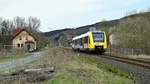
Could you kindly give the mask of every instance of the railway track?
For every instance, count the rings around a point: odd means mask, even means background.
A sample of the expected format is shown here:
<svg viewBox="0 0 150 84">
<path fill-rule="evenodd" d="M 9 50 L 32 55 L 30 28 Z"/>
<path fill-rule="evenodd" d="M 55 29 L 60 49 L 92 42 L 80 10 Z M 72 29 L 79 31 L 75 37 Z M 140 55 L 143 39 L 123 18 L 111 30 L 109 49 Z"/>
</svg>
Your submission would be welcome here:
<svg viewBox="0 0 150 84">
<path fill-rule="evenodd" d="M 150 62 L 148 61 L 140 60 L 129 58 L 122 57 L 114 56 L 106 54 L 101 56 L 101 57 L 108 59 L 109 59 L 121 62 L 134 65 L 147 69 L 150 69 Z"/>
<path fill-rule="evenodd" d="M 145 60 L 142 60 L 138 59 L 140 60 L 130 58 L 122 57 L 114 56 L 109 53 L 102 55 L 100 55 L 96 53 L 90 53 L 80 52 L 76 52 L 78 53 L 76 54 L 81 53 L 84 55 L 90 56 L 94 56 L 98 59 L 102 59 L 100 60 L 106 64 L 108 64 L 118 68 L 122 70 L 126 71 L 134 76 L 135 80 L 138 84 L 150 84 L 150 79 L 149 81 L 150 77 L 150 62 Z M 69 48 L 63 48 L 68 50 L 70 51 L 74 51 L 72 49 L 68 47 Z"/>
<path fill-rule="evenodd" d="M 130 58 L 123 57 L 115 56 L 108 54 L 101 55 L 93 54 L 92 55 L 104 58 L 117 61 L 129 64 L 134 65 L 141 67 L 145 69 L 150 69 L 150 61 L 141 60 Z M 63 49 L 67 49 L 71 50 L 71 48 L 69 47 Z M 86 52 L 86 54 L 87 54 L 87 53 Z"/>
</svg>

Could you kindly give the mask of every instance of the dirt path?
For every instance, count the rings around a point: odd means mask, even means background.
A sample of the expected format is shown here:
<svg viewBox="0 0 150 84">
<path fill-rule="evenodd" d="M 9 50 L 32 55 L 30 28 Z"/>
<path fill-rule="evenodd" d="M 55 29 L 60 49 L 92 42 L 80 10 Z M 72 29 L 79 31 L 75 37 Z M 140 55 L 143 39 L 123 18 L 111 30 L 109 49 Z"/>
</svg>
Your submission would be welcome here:
<svg viewBox="0 0 150 84">
<path fill-rule="evenodd" d="M 32 55 L 26 57 L 19 60 L 7 62 L 5 63 L 1 63 L 0 66 L 0 71 L 8 70 L 14 68 L 18 66 L 23 65 L 27 63 L 31 62 L 39 58 L 40 56 L 40 52 L 34 52 L 36 53 L 32 53 Z"/>
</svg>

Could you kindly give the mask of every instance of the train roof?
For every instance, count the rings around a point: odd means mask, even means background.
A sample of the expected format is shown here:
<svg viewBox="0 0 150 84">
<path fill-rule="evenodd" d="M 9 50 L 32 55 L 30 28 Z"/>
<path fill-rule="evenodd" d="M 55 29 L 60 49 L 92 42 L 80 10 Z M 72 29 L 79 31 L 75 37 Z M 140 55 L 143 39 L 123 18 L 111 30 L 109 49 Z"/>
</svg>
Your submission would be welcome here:
<svg viewBox="0 0 150 84">
<path fill-rule="evenodd" d="M 81 38 L 86 37 L 88 36 L 90 32 L 104 32 L 102 31 L 91 31 L 80 35 L 73 38 L 72 40 L 76 40 Z"/>
<path fill-rule="evenodd" d="M 84 34 L 82 34 L 79 36 L 74 37 L 72 40 L 81 39 L 79 38 L 87 37 L 89 32 L 88 32 Z"/>
</svg>

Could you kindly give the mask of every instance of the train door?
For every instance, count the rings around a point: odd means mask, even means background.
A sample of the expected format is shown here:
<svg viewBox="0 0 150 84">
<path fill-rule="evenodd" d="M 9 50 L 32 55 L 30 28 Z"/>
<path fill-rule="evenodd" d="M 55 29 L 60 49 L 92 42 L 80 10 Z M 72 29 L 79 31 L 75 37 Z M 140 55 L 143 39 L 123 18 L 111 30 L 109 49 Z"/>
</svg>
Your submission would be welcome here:
<svg viewBox="0 0 150 84">
<path fill-rule="evenodd" d="M 88 48 L 90 48 L 90 37 L 88 35 Z"/>
<path fill-rule="evenodd" d="M 84 47 L 84 41 L 83 43 L 84 38 L 81 38 L 80 40 L 80 44 L 82 50 Z"/>
<path fill-rule="evenodd" d="M 88 36 L 86 37 L 84 37 L 84 42 L 83 40 L 84 45 L 83 45 L 85 50 L 86 49 L 88 48 Z"/>
</svg>

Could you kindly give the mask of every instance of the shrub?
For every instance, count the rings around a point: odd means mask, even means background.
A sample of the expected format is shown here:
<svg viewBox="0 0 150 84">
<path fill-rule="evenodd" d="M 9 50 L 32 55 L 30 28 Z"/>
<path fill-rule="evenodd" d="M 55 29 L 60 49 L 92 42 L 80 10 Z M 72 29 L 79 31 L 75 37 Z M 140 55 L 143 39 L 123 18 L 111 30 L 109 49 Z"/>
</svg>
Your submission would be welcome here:
<svg viewBox="0 0 150 84">
<path fill-rule="evenodd" d="M 142 49 L 144 50 L 146 54 L 150 54 L 148 50 L 149 50 L 150 46 L 149 47 L 150 43 L 150 33 L 149 35 L 150 31 L 150 19 L 148 17 L 144 17 L 140 16 L 139 17 L 129 18 L 126 19 L 121 21 L 118 25 L 112 28 L 111 28 L 110 32 L 114 34 L 117 41 L 117 46 L 121 47 L 122 48 L 135 48 Z"/>
</svg>

